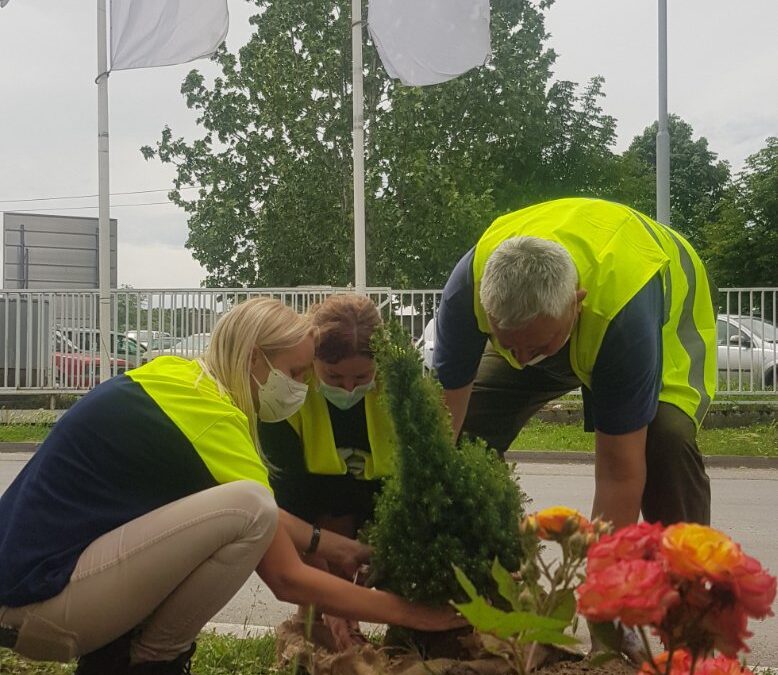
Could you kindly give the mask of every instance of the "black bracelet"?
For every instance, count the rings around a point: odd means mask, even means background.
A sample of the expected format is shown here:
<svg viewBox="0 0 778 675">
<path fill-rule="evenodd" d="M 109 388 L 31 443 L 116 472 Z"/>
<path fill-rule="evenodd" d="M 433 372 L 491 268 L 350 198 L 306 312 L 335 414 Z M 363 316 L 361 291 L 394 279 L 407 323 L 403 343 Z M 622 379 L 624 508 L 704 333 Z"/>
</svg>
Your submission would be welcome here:
<svg viewBox="0 0 778 675">
<path fill-rule="evenodd" d="M 308 547 L 303 554 L 305 556 L 311 555 L 316 552 L 320 541 L 321 531 L 318 525 L 313 525 L 312 535 Z"/>
</svg>

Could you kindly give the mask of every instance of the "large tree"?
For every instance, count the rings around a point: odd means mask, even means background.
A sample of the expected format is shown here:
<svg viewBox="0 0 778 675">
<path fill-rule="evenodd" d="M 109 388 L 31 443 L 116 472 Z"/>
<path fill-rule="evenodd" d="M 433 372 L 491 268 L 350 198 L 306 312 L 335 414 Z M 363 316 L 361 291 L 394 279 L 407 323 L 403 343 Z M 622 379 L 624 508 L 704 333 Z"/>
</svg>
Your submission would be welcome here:
<svg viewBox="0 0 778 675">
<path fill-rule="evenodd" d="M 687 237 L 697 248 L 702 244 L 701 231 L 706 224 L 715 218 L 715 213 L 730 178 L 730 170 L 727 162 L 717 160 L 717 154 L 709 149 L 707 139 L 703 136 L 695 140 L 692 126 L 676 115 L 670 115 L 668 125 L 670 140 L 670 192 L 671 220 L 669 224 Z M 654 217 L 656 213 L 656 138 L 658 123 L 654 122 L 635 138 L 620 159 L 617 183 L 613 192 L 614 198 Z"/>
<path fill-rule="evenodd" d="M 764 148 L 747 158 L 744 168 L 727 191 L 722 201 L 718 218 L 706 226 L 704 231 L 705 243 L 703 254 L 717 284 L 721 286 L 778 286 L 778 194 L 778 137 L 769 137 Z"/>
<path fill-rule="evenodd" d="M 351 156 L 351 65 L 349 3 L 344 0 L 302 0 L 298 3 L 256 0 L 260 12 L 251 19 L 257 31 L 236 56 L 224 50 L 215 57 L 224 73 L 210 86 L 198 71 L 191 71 L 182 87 L 188 105 L 196 111 L 204 135 L 189 143 L 166 128 L 155 148 L 144 147 L 143 154 L 177 166 L 173 198 L 188 214 L 190 232 L 187 245 L 208 271 L 208 285 L 250 285 L 346 284 L 353 279 Z M 546 39 L 542 10 L 529 0 L 493 0 L 491 21 L 493 57 L 488 65 L 442 85 L 422 88 L 403 88 L 388 78 L 369 40 L 364 51 L 366 135 L 366 193 L 368 280 L 371 285 L 440 286 L 457 259 L 497 214 L 546 197 L 597 192 L 614 139 L 614 123 L 597 105 L 603 89 L 596 78 L 580 96 L 572 83 L 551 83 L 552 51 L 543 47 Z M 201 186 L 195 198 L 186 198 L 179 188 L 189 184 Z"/>
</svg>

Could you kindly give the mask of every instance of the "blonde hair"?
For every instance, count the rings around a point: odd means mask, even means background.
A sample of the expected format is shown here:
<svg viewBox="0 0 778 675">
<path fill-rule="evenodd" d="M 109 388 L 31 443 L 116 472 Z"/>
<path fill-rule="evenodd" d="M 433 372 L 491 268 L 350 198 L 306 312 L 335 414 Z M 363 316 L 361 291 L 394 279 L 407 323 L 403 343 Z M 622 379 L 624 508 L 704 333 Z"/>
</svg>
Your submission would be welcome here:
<svg viewBox="0 0 778 675">
<path fill-rule="evenodd" d="M 375 330 L 381 323 L 381 317 L 373 301 L 363 295 L 347 294 L 336 294 L 327 297 L 322 303 L 311 308 L 310 312 L 313 325 L 318 329 L 318 337 L 316 349 L 316 358 L 330 364 L 334 364 L 354 356 L 364 356 L 373 359 L 373 353 L 370 345 L 372 336 Z"/>
<path fill-rule="evenodd" d="M 269 360 L 276 353 L 296 346 L 311 334 L 310 320 L 277 300 L 263 296 L 240 303 L 223 315 L 214 328 L 210 342 L 204 354 L 198 361 L 206 374 L 215 380 L 220 390 L 229 394 L 235 404 L 248 418 L 250 432 L 257 451 L 261 453 L 258 437 L 256 418 L 257 413 L 252 395 L 253 384 L 250 374 L 253 349 L 259 348 Z"/>
</svg>

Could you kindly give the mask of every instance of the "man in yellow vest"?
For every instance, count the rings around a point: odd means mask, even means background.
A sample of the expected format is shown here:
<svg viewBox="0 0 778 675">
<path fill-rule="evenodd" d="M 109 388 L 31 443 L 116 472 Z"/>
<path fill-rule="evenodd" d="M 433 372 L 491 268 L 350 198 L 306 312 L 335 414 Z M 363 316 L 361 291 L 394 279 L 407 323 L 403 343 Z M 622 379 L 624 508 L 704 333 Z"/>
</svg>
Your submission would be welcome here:
<svg viewBox="0 0 778 675">
<path fill-rule="evenodd" d="M 646 521 L 710 523 L 710 486 L 696 441 L 696 433 L 713 397 L 716 377 L 715 318 L 706 271 L 694 250 L 681 235 L 629 207 L 601 200 L 574 198 L 546 202 L 499 217 L 454 269 L 445 288 L 438 316 L 434 360 L 455 430 L 481 437 L 502 454 L 528 419 L 547 402 L 581 386 L 586 428 L 595 434 L 595 489 L 593 513 L 612 521 L 617 528 L 636 521 L 641 511 Z"/>
</svg>

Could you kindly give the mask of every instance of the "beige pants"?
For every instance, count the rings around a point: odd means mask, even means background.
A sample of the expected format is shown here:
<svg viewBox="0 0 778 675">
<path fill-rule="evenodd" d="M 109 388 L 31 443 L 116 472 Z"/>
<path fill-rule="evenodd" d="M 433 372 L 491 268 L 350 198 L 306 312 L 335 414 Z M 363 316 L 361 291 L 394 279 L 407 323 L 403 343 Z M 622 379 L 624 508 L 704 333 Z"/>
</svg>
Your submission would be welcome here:
<svg viewBox="0 0 778 675">
<path fill-rule="evenodd" d="M 132 661 L 171 660 L 189 647 L 205 623 L 230 600 L 256 567 L 272 541 L 277 525 L 277 508 L 269 490 L 252 481 L 239 481 L 215 487 L 170 503 L 98 538 L 83 552 L 67 586 L 60 594 L 48 600 L 16 608 L 0 607 L 0 624 L 19 629 L 15 651 L 32 659 L 65 661 L 103 646 L 137 626 L 142 626 L 130 649 Z"/>
</svg>

